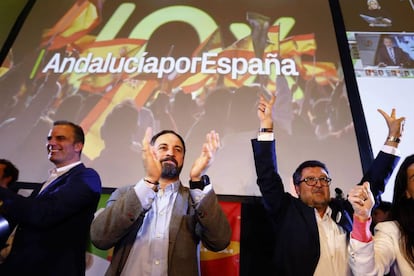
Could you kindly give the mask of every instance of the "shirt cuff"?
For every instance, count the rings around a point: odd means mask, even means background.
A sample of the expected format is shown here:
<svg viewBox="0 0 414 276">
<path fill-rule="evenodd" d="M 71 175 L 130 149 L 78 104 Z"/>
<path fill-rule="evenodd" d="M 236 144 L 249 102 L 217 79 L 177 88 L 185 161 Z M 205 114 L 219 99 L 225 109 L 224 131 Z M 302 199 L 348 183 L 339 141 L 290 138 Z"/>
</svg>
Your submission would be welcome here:
<svg viewBox="0 0 414 276">
<path fill-rule="evenodd" d="M 395 147 L 387 145 L 383 145 L 381 150 L 386 153 L 391 154 L 397 156 L 401 156 L 401 153 L 399 149 Z"/>
<path fill-rule="evenodd" d="M 351 233 L 351 237 L 359 241 L 366 243 L 370 242 L 372 239 L 372 235 L 370 229 L 370 225 L 372 220 L 370 217 L 367 221 L 363 221 L 359 220 L 354 214 L 353 221 L 353 229 Z"/>
<path fill-rule="evenodd" d="M 272 132 L 259 132 L 257 138 L 258 141 L 273 141 L 274 139 L 274 133 Z"/>
<path fill-rule="evenodd" d="M 190 191 L 191 197 L 192 197 L 195 204 L 198 204 L 204 197 L 212 188 L 212 184 L 208 184 L 210 185 L 205 186 L 203 190 L 199 189 L 190 189 Z"/>
<path fill-rule="evenodd" d="M 156 194 L 153 190 L 153 189 L 148 186 L 142 178 L 134 187 L 134 190 L 144 210 L 149 210 L 156 195 Z"/>
</svg>

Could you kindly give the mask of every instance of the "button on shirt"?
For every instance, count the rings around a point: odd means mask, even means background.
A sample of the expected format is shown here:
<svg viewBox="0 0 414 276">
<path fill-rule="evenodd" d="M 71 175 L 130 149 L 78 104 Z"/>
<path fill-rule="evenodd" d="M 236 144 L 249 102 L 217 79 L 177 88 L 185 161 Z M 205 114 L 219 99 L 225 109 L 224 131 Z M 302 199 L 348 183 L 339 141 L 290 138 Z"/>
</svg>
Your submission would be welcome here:
<svg viewBox="0 0 414 276">
<path fill-rule="evenodd" d="M 177 196 L 180 183 L 179 181 L 173 183 L 160 190 L 156 193 L 141 180 L 134 187 L 136 193 L 144 209 L 148 210 L 146 214 L 141 227 L 138 231 L 134 244 L 132 247 L 121 275 L 126 276 L 134 275 L 151 276 L 168 275 L 168 256 L 169 234 L 169 227 L 175 200 Z M 190 190 L 192 198 L 198 203 L 209 189 L 211 189 L 211 183 L 209 188 L 205 187 L 203 191 L 198 189 Z"/>
</svg>

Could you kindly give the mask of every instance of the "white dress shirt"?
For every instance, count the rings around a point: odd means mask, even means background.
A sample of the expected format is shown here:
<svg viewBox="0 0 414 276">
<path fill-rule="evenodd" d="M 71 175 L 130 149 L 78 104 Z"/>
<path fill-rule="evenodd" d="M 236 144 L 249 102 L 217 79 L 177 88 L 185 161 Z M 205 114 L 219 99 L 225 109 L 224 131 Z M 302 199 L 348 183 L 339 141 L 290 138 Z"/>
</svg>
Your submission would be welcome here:
<svg viewBox="0 0 414 276">
<path fill-rule="evenodd" d="M 314 273 L 315 276 L 319 276 L 333 275 L 337 276 L 346 275 L 352 275 L 348 263 L 348 251 L 347 249 L 348 245 L 346 231 L 340 226 L 336 224 L 331 217 L 332 211 L 329 206 L 321 219 L 320 215 L 315 208 L 315 214 L 317 222 L 320 242 L 320 255 L 318 264 Z"/>
<path fill-rule="evenodd" d="M 58 168 L 54 168 L 50 170 L 49 171 L 49 177 L 45 183 L 43 185 L 40 192 L 44 190 L 50 184 L 60 176 L 67 172 L 68 171 L 72 168 L 82 163 L 81 161 L 76 161 L 78 162 L 75 162 L 66 166 Z"/>
</svg>

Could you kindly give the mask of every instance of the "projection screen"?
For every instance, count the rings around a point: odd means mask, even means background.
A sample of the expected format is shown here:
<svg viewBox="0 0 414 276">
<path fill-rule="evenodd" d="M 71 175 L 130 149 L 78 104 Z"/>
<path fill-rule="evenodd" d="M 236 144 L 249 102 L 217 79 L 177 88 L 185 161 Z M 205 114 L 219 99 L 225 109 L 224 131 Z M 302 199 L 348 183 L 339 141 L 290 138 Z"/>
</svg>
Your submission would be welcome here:
<svg viewBox="0 0 414 276">
<path fill-rule="evenodd" d="M 277 100 L 273 111 L 278 164 L 287 191 L 291 191 L 291 175 L 300 162 L 310 159 L 318 159 L 327 164 L 333 179 L 332 192 L 336 186 L 346 193 L 362 176 L 360 155 L 336 39 L 329 3 L 324 0 L 271 1 L 267 0 L 190 1 L 102 1 L 98 0 L 82 1 L 36 1 L 18 34 L 3 64 L 0 78 L 2 98 L 0 112 L 1 156 L 15 162 L 21 172 L 20 181 L 44 182 L 52 165 L 47 159 L 45 145 L 47 133 L 53 121 L 63 119 L 79 123 L 85 130 L 86 140 L 82 161 L 98 171 L 105 187 L 118 187 L 134 183 L 144 175 L 140 147 L 146 127 L 152 127 L 155 133 L 162 129 L 174 129 L 186 140 L 187 152 L 181 179 L 187 184 L 189 170 L 194 160 L 200 153 L 206 132 L 213 129 L 219 132 L 223 144 L 208 173 L 218 195 L 261 196 L 257 186 L 250 140 L 256 137 L 259 125 L 256 113 L 256 104 L 260 93 L 277 94 Z"/>
<path fill-rule="evenodd" d="M 377 114 L 377 107 L 391 113 L 392 108 L 396 109 L 398 117 L 402 116 L 406 117 L 404 130 L 400 145 L 402 159 L 409 155 L 413 154 L 412 143 L 414 139 L 414 124 L 412 106 L 414 95 L 412 90 L 414 79 L 414 2 L 406 0 L 400 1 L 378 1 L 378 5 L 370 6 L 364 1 L 356 3 L 339 0 L 344 20 L 347 39 L 353 63 L 352 71 L 356 78 L 357 84 L 373 152 L 378 152 L 384 140 L 384 134 L 388 130 L 382 119 Z M 395 65 L 381 59 L 385 39 L 392 41 L 394 45 L 402 50 L 405 59 L 399 59 Z M 392 201 L 394 181 L 397 170 L 395 170 L 382 197 L 385 201 Z"/>
</svg>

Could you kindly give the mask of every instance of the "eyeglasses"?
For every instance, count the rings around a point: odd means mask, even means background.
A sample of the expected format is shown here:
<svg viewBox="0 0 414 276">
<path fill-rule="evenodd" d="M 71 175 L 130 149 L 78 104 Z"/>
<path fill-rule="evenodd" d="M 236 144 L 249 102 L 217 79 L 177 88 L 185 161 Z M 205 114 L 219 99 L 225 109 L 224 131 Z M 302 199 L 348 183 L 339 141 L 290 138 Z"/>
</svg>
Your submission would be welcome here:
<svg viewBox="0 0 414 276">
<path fill-rule="evenodd" d="M 299 183 L 304 182 L 309 186 L 313 186 L 312 187 L 316 185 L 318 181 L 323 186 L 329 186 L 332 180 L 331 178 L 327 177 L 318 177 L 320 178 L 314 177 L 307 177 L 299 181 Z"/>
</svg>

